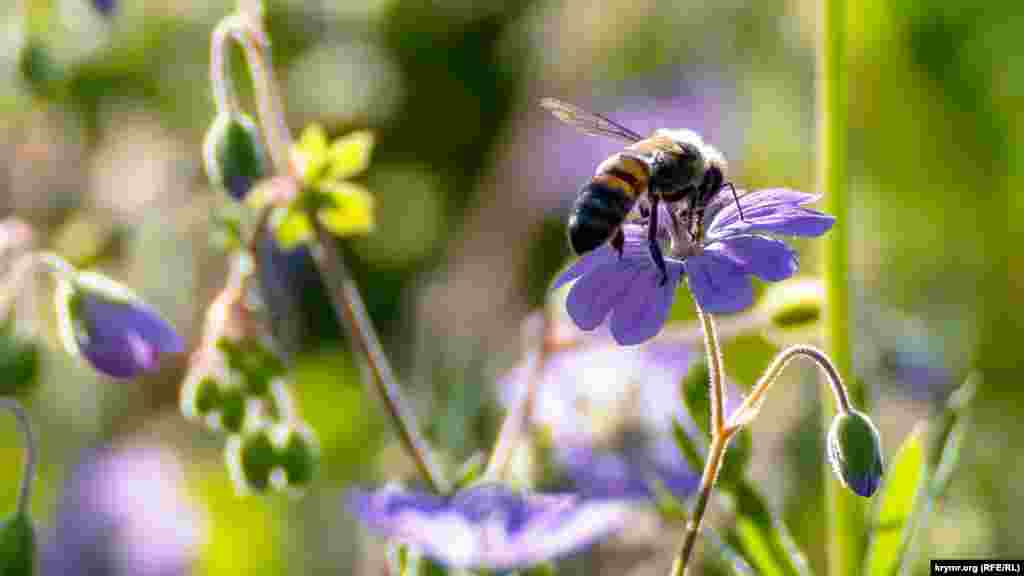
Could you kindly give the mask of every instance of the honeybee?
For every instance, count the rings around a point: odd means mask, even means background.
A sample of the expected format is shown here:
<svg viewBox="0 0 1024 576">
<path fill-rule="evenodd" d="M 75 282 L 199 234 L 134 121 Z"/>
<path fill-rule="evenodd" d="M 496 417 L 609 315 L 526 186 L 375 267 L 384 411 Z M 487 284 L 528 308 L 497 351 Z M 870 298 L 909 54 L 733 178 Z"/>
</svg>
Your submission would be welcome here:
<svg viewBox="0 0 1024 576">
<path fill-rule="evenodd" d="M 662 275 L 662 285 L 667 281 L 667 269 L 658 239 L 658 203 L 682 203 L 691 240 L 702 236 L 704 208 L 723 188 L 730 187 L 739 209 L 735 188 L 725 180 L 726 163 L 723 156 L 693 131 L 659 129 L 647 138 L 602 116 L 552 98 L 543 98 L 540 104 L 560 120 L 587 134 L 610 137 L 630 143 L 625 149 L 600 163 L 593 178 L 583 186 L 574 204 L 568 225 L 568 234 L 571 247 L 577 255 L 585 254 L 610 240 L 612 246 L 621 256 L 624 244 L 622 225 L 638 200 L 646 194 L 647 204 L 640 206 L 648 219 L 648 242 L 651 256 Z M 669 209 L 670 216 L 675 219 L 676 213 Z"/>
</svg>

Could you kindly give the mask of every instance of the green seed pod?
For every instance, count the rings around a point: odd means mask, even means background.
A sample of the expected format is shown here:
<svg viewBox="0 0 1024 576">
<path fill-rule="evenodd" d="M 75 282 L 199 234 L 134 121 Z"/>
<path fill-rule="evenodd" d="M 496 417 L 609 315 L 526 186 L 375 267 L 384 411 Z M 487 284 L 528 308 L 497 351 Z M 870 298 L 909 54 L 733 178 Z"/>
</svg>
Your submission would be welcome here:
<svg viewBox="0 0 1024 576">
<path fill-rule="evenodd" d="M 213 185 L 225 190 L 234 200 L 243 200 L 255 182 L 265 177 L 267 172 L 265 155 L 259 131 L 254 121 L 244 113 L 221 112 L 214 120 L 207 132 L 204 142 L 204 162 L 208 177 Z"/>
<path fill-rule="evenodd" d="M 26 514 L 17 514 L 0 524 L 0 575 L 7 576 L 31 576 L 33 572 L 35 549 L 35 534 L 31 519 Z"/>
<path fill-rule="evenodd" d="M 318 442 L 312 430 L 304 424 L 295 422 L 283 423 L 269 425 L 265 424 L 229 439 L 226 456 L 229 471 L 240 493 L 264 493 L 270 488 L 281 491 L 298 492 L 311 482 L 319 465 L 320 454 Z"/>
<path fill-rule="evenodd" d="M 318 468 L 320 456 L 319 445 L 313 430 L 304 424 L 298 423 L 289 426 L 279 425 L 275 426 L 280 437 L 277 441 L 284 446 L 281 455 L 281 467 L 285 474 L 287 487 L 294 489 L 300 489 L 308 485 L 313 479 Z"/>
<path fill-rule="evenodd" d="M 834 472 L 840 481 L 847 487 L 860 496 L 869 497 L 877 490 L 883 471 L 882 452 L 879 433 L 869 418 L 864 414 L 855 410 L 849 412 L 836 414 L 827 437 L 828 456 Z"/>
<path fill-rule="evenodd" d="M 229 439 L 226 449 L 227 466 L 238 493 L 245 494 L 252 492 L 264 493 L 271 484 L 271 476 L 278 464 L 278 455 L 272 442 L 269 427 L 264 427 L 246 434 L 233 436 Z"/>
</svg>

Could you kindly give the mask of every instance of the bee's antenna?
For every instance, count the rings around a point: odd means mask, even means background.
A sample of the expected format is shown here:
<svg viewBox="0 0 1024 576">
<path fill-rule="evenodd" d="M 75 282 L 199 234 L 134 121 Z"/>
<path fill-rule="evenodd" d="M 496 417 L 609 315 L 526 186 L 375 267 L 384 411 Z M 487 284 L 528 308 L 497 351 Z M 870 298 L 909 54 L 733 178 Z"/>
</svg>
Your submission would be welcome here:
<svg viewBox="0 0 1024 576">
<path fill-rule="evenodd" d="M 723 187 L 728 187 L 731 189 L 739 214 L 740 220 L 745 221 L 742 210 L 741 204 L 740 204 L 736 190 L 732 182 L 728 182 L 723 185 Z"/>
</svg>

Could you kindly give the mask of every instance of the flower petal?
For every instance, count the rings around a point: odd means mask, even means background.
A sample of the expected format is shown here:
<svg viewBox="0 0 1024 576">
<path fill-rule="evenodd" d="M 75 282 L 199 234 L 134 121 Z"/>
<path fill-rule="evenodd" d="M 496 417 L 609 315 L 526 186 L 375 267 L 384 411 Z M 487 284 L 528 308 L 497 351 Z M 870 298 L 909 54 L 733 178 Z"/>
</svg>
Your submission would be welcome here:
<svg viewBox="0 0 1024 576">
<path fill-rule="evenodd" d="M 749 215 L 744 210 L 744 221 L 738 220 L 726 226 L 722 226 L 715 222 L 708 232 L 708 238 L 718 239 L 734 235 L 758 232 L 807 237 L 817 237 L 828 231 L 833 225 L 836 219 L 832 216 L 804 208 L 791 208 L 786 210 L 772 213 L 764 213 L 756 211 Z"/>
<path fill-rule="evenodd" d="M 755 275 L 766 281 L 781 281 L 793 275 L 798 269 L 797 253 L 781 241 L 761 236 L 745 235 L 726 238 L 707 247 L 706 251 L 718 254 L 732 261 L 745 273 Z"/>
<path fill-rule="evenodd" d="M 365 188 L 359 185 L 346 182 L 337 182 L 323 186 L 323 190 L 330 203 L 318 212 L 318 217 L 323 226 L 336 236 L 343 237 L 365 234 L 372 230 L 374 223 L 374 199 Z"/>
<path fill-rule="evenodd" d="M 582 256 L 568 268 L 557 277 L 552 286 L 552 290 L 556 290 L 565 284 L 580 277 L 590 273 L 599 267 L 608 264 L 612 264 L 618 260 L 618 256 L 609 245 L 604 245 Z"/>
<path fill-rule="evenodd" d="M 783 188 L 753 191 L 740 197 L 739 202 L 743 212 L 743 220 L 739 216 L 739 210 L 728 194 L 721 193 L 716 196 L 713 206 L 708 209 L 714 213 L 708 228 L 708 238 L 720 238 L 726 235 L 758 231 L 807 236 L 817 236 L 828 230 L 834 222 L 834 218 L 812 210 L 800 208 L 801 205 L 817 201 L 820 196 Z"/>
<path fill-rule="evenodd" d="M 181 353 L 185 347 L 183 341 L 166 322 L 154 312 L 141 305 L 122 302 L 115 302 L 85 295 L 82 300 L 81 309 L 83 330 L 77 331 L 78 347 L 81 352 L 97 370 L 116 378 L 131 378 L 142 372 L 154 371 L 158 366 L 160 355 L 166 353 Z"/>
<path fill-rule="evenodd" d="M 358 131 L 346 135 L 333 141 L 326 154 L 329 160 L 329 166 L 326 179 L 331 180 L 344 180 L 360 174 L 369 166 L 370 156 L 374 141 L 374 135 L 367 131 Z"/>
<path fill-rule="evenodd" d="M 691 257 L 685 262 L 690 290 L 703 310 L 710 313 L 725 313 L 736 312 L 750 306 L 753 301 L 753 290 L 749 280 L 737 265 L 724 257 L 713 252 L 706 252 L 700 255 Z"/>
<path fill-rule="evenodd" d="M 592 330 L 602 323 L 614 307 L 619 304 L 628 294 L 629 287 L 644 273 L 642 267 L 631 265 L 627 259 L 619 260 L 615 255 L 613 261 L 602 265 L 577 280 L 570 290 L 566 304 L 567 312 L 581 330 Z"/>
<path fill-rule="evenodd" d="M 659 332 L 666 321 L 673 302 L 676 289 L 684 271 L 682 262 L 666 261 L 669 279 L 662 286 L 660 271 L 653 265 L 644 267 L 637 278 L 632 282 L 629 295 L 613 308 L 610 329 L 615 341 L 621 345 L 633 345 L 641 343 L 653 337 Z"/>
</svg>

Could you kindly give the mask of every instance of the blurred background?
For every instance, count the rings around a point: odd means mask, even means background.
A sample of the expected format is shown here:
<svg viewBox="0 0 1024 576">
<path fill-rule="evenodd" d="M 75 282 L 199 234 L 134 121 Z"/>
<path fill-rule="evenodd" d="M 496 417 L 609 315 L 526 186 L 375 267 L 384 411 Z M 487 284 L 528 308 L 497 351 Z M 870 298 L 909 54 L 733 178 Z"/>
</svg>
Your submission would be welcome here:
<svg viewBox="0 0 1024 576">
<path fill-rule="evenodd" d="M 334 135 L 369 127 L 379 136 L 366 183 L 378 199 L 378 231 L 344 245 L 372 316 L 432 438 L 454 464 L 491 444 L 501 414 L 493 382 L 520 358 L 520 321 L 543 301 L 549 281 L 569 256 L 564 230 L 568 207 L 597 164 L 620 146 L 561 125 L 535 105 L 541 96 L 555 96 L 609 116 L 643 134 L 660 127 L 697 129 L 729 158 L 731 178 L 742 189 L 786 186 L 814 192 L 815 135 L 814 54 L 817 3 L 810 0 L 720 1 L 279 0 L 267 2 L 267 20 L 292 132 L 319 121 Z M 853 326 L 858 374 L 868 385 L 889 457 L 917 420 L 935 411 L 973 369 L 982 375 L 959 474 L 926 528 L 920 557 L 1020 557 L 1024 536 L 1014 521 L 1023 512 L 1021 426 L 1024 398 L 1018 361 L 1019 252 L 1016 246 L 1024 160 L 1024 5 L 1015 1 L 851 1 L 849 41 Z M 28 403 L 43 445 L 33 512 L 41 527 L 42 569 L 47 574 L 381 574 L 386 548 L 379 538 L 368 536 L 342 505 L 346 488 L 411 476 L 411 467 L 382 418 L 378 399 L 364 388 L 307 254 L 268 254 L 268 289 L 276 330 L 295 352 L 294 387 L 304 417 L 321 437 L 322 472 L 305 497 L 236 498 L 223 464 L 223 439 L 183 419 L 177 406 L 185 359 L 140 382 L 109 382 L 55 349 L 51 313 L 20 315 L 0 340 L 0 392 Z M 201 140 L 214 114 L 208 75 L 208 34 L 234 3 L 220 0 L 117 0 L 107 15 L 86 0 L 55 0 L 48 18 L 25 21 L 18 7 L 46 2 L 25 0 L 0 6 L 0 215 L 18 217 L 35 227 L 37 243 L 81 264 L 95 265 L 132 287 L 196 344 L 205 307 L 222 284 L 228 266 L 210 231 L 230 199 L 210 188 L 201 165 Z M 821 509 L 823 440 L 816 373 L 801 367 L 774 391 L 754 429 L 753 475 L 819 572 L 824 565 Z M 650 533 L 644 554 L 615 551 L 631 546 L 621 537 L 599 547 L 594 561 L 569 563 L 579 573 L 666 574 L 681 526 Z M 749 388 L 778 345 L 757 332 L 730 340 L 725 351 L 731 376 Z M 0 501 L 14 503 L 23 454 L 13 420 L 3 417 L 0 431 Z M 819 265 L 815 242 L 802 242 L 802 272 L 813 275 Z M 692 303 L 681 295 L 673 315 L 681 324 L 692 320 Z"/>
</svg>

